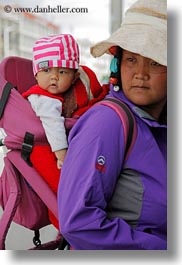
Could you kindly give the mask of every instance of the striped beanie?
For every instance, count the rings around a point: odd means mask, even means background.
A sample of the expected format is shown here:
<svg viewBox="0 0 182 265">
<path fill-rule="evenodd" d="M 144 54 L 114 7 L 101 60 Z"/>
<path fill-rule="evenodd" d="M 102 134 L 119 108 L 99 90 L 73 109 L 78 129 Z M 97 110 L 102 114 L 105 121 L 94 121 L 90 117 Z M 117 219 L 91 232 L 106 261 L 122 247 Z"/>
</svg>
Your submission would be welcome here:
<svg viewBox="0 0 182 265">
<path fill-rule="evenodd" d="M 59 34 L 52 36 L 44 37 L 36 41 L 34 46 L 33 49 L 33 71 L 35 76 L 37 74 L 36 73 L 42 69 L 52 67 L 64 67 L 74 69 L 78 69 L 79 63 L 79 48 L 77 43 L 71 34 Z"/>
</svg>

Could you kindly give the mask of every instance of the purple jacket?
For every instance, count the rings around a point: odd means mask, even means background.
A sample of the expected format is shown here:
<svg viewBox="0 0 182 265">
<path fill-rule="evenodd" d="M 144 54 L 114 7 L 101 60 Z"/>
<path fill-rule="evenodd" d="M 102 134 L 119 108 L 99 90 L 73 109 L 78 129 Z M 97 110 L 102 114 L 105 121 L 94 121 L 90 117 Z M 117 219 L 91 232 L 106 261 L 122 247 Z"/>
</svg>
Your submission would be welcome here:
<svg viewBox="0 0 182 265">
<path fill-rule="evenodd" d="M 61 232 L 74 249 L 83 250 L 147 250 L 151 249 L 156 250 L 163 250 L 167 249 L 167 170 L 166 159 L 167 129 L 165 125 L 161 125 L 146 113 L 129 102 L 127 100 L 121 91 L 118 93 L 112 92 L 111 94 L 121 99 L 130 106 L 135 116 L 138 127 L 138 132 L 136 142 L 127 161 L 124 161 L 124 152 L 123 127 L 121 122 L 116 113 L 108 107 L 104 106 L 94 106 L 82 116 L 71 131 L 69 138 L 69 147 L 62 171 L 58 192 L 58 203 L 59 217 Z"/>
</svg>

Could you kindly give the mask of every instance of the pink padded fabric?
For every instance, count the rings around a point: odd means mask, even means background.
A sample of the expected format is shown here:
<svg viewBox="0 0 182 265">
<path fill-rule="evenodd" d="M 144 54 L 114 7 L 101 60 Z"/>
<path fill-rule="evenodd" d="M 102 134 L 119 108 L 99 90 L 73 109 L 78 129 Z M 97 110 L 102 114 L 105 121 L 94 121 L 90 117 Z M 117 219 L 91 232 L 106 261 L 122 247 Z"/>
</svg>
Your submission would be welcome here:
<svg viewBox="0 0 182 265">
<path fill-rule="evenodd" d="M 12 84 L 15 88 L 18 88 L 18 90 L 20 93 L 21 94 L 28 88 L 35 84 L 36 84 L 36 80 L 33 74 L 32 65 L 32 61 L 27 59 L 14 56 L 10 56 L 10 57 L 5 58 L 1 61 L 0 66 L 0 73 L 4 78 L 6 80 Z"/>
</svg>

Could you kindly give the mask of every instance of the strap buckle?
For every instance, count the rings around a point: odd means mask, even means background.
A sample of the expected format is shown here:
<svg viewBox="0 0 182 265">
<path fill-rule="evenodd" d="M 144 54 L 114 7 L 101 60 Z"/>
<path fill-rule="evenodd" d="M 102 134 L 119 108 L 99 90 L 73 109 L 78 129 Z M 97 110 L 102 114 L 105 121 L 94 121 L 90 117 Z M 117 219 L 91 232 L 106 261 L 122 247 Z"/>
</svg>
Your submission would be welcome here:
<svg viewBox="0 0 182 265">
<path fill-rule="evenodd" d="M 29 166 L 32 166 L 32 164 L 30 160 L 30 155 L 32 151 L 34 143 L 34 135 L 28 132 L 26 132 L 24 137 L 24 141 L 22 145 L 21 152 L 21 156 L 24 160 Z"/>
</svg>

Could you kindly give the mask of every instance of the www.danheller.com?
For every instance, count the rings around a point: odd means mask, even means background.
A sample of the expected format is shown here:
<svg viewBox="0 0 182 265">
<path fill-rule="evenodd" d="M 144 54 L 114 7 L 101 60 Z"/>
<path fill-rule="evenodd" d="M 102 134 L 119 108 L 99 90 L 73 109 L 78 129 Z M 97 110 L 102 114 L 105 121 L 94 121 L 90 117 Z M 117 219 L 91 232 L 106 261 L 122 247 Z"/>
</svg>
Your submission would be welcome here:
<svg viewBox="0 0 182 265">
<path fill-rule="evenodd" d="M 78 7 L 74 7 L 72 8 L 68 7 L 64 7 L 60 5 L 55 6 L 57 7 L 52 7 L 49 5 L 46 7 L 39 7 L 37 4 L 37 6 L 33 8 L 29 7 L 13 7 L 9 5 L 5 5 L 4 7 L 4 11 L 7 13 L 9 13 L 13 11 L 16 13 L 21 13 L 25 12 L 30 13 L 65 13 L 88 13 L 88 8 Z"/>
</svg>

